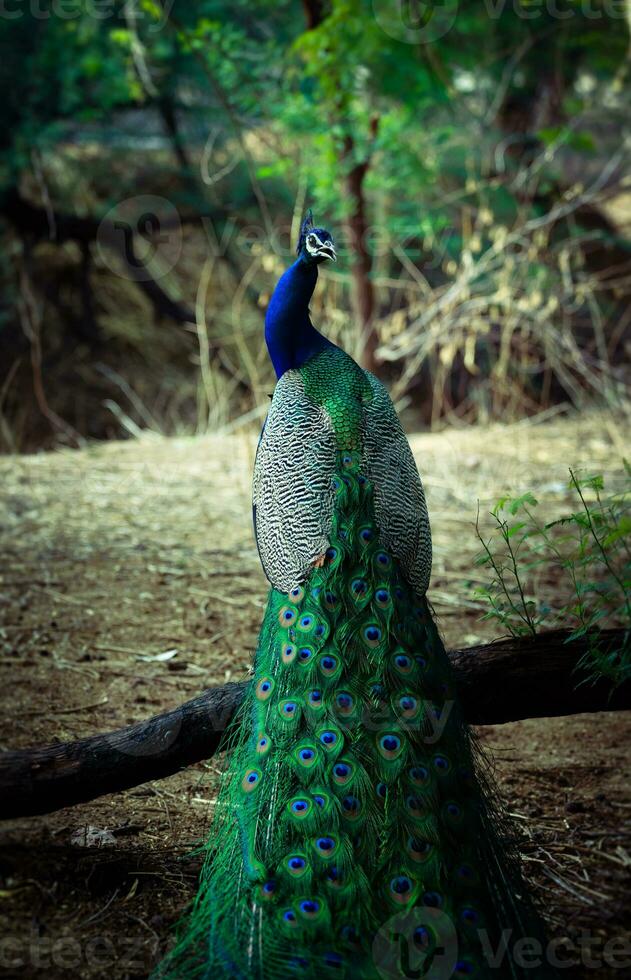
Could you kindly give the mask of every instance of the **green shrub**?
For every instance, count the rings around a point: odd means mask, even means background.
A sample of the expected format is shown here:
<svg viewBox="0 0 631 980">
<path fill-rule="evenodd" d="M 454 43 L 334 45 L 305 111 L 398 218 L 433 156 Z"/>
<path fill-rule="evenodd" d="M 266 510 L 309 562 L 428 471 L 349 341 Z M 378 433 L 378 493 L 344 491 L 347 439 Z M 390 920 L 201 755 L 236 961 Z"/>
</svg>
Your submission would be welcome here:
<svg viewBox="0 0 631 980">
<path fill-rule="evenodd" d="M 537 515 L 538 500 L 529 492 L 517 497 L 502 497 L 491 512 L 494 524 L 490 538 L 485 539 L 477 520 L 476 532 L 483 549 L 476 563 L 491 572 L 490 582 L 476 589 L 476 594 L 488 601 L 490 607 L 482 619 L 495 619 L 513 636 L 535 635 L 543 628 L 570 628 L 569 641 L 583 637 L 587 640 L 587 649 L 578 666 L 583 669 L 583 680 L 592 682 L 604 676 L 616 687 L 631 676 L 631 484 L 618 492 L 606 494 L 602 475 L 580 476 L 570 470 L 569 486 L 578 508 L 546 524 Z M 624 631 L 619 642 L 602 644 L 602 630 L 622 626 Z M 631 468 L 625 460 L 625 474 L 631 478 Z"/>
</svg>

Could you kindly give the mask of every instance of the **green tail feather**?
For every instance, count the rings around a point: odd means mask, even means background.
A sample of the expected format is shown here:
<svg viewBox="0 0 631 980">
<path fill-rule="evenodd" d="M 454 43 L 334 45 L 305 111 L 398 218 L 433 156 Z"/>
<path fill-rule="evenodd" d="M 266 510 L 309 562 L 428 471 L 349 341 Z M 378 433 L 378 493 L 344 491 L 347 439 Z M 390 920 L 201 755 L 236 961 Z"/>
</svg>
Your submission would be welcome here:
<svg viewBox="0 0 631 980">
<path fill-rule="evenodd" d="M 252 683 L 234 727 L 200 890 L 180 942 L 158 970 L 159 977 L 229 977 L 268 980 L 292 976 L 370 980 L 388 976 L 548 977 L 549 969 L 523 970 L 509 959 L 492 969 L 485 960 L 478 930 L 487 929 L 493 949 L 502 929 L 512 929 L 511 943 L 523 936 L 540 936 L 540 924 L 524 898 L 518 865 L 496 833 L 503 828 L 492 804 L 493 792 L 477 764 L 455 695 L 448 661 L 426 602 L 414 596 L 391 556 L 380 546 L 373 516 L 372 487 L 360 474 L 355 456 L 340 456 L 331 544 L 323 568 L 313 570 L 305 584 L 284 595 L 272 589 L 263 622 Z M 416 973 L 399 970 L 397 930 L 389 937 L 387 922 L 400 923 L 400 917 L 411 923 L 407 955 Z M 441 923 L 446 923 L 454 972 L 428 973 L 443 936 Z"/>
</svg>

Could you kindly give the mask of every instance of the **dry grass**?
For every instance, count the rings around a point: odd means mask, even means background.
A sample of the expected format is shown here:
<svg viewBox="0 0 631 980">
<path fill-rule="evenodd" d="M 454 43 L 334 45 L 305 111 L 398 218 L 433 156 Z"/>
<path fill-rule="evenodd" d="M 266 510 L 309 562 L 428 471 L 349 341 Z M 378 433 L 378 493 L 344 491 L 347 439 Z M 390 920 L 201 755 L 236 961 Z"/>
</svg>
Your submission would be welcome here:
<svg viewBox="0 0 631 980">
<path fill-rule="evenodd" d="M 265 587 L 252 536 L 249 513 L 250 474 L 256 437 L 251 433 L 169 441 L 158 437 L 36 456 L 0 459 L 0 513 L 5 559 L 0 581 L 3 625 L 0 632 L 4 701 L 0 737 L 3 749 L 68 739 L 123 725 L 179 703 L 206 686 L 247 672 L 263 608 Z M 55 814 L 5 825 L 0 856 L 3 931 L 11 943 L 0 967 L 11 971 L 11 956 L 23 959 L 22 975 L 143 977 L 195 887 L 197 860 L 185 855 L 205 833 L 212 804 L 214 763 L 196 766 L 169 779 Z M 600 943 L 622 935 L 625 912 L 631 802 L 625 768 L 631 719 L 625 715 L 527 721 L 480 731 L 497 756 L 499 777 L 523 835 L 529 870 L 555 932 L 577 938 L 584 928 Z M 602 414 L 416 436 L 411 440 L 425 480 L 436 542 L 432 597 L 448 645 L 461 645 L 492 636 L 493 625 L 479 623 L 481 604 L 473 598 L 476 500 L 484 513 L 503 491 L 532 489 L 552 516 L 567 507 L 567 466 L 603 472 L 612 486 L 622 471 L 625 419 Z M 88 824 L 113 831 L 117 843 L 96 851 L 72 846 L 72 832 Z M 623 971 L 602 969 L 598 975 L 622 977 Z M 170 659 L 150 659 L 175 649 Z"/>
</svg>

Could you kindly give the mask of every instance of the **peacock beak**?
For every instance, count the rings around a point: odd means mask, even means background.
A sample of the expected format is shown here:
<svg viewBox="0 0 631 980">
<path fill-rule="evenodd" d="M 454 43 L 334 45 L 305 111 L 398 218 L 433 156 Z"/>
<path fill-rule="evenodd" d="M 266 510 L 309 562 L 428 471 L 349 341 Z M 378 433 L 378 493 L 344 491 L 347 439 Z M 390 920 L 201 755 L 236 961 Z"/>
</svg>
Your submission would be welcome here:
<svg viewBox="0 0 631 980">
<path fill-rule="evenodd" d="M 319 257 L 332 260 L 333 262 L 337 262 L 337 255 L 332 241 L 329 241 L 320 246 L 320 247 L 315 254 Z"/>
</svg>

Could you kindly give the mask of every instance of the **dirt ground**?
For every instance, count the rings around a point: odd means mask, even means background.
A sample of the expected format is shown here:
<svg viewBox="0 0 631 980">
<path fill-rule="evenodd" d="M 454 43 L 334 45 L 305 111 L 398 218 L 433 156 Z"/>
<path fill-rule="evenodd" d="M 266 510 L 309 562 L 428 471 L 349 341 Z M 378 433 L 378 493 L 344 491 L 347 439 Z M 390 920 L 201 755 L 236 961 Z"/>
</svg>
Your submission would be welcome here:
<svg viewBox="0 0 631 980">
<path fill-rule="evenodd" d="M 249 493 L 256 434 L 251 432 L 183 441 L 152 439 L 0 460 L 0 518 L 4 559 L 0 572 L 1 750 L 63 741 L 123 726 L 182 703 L 209 685 L 244 676 L 252 656 L 266 593 L 251 530 Z M 199 860 L 192 851 L 205 836 L 212 812 L 217 759 L 165 779 L 47 816 L 4 823 L 0 837 L 0 973 L 9 976 L 144 978 L 169 943 L 172 926 L 194 894 Z M 498 778 L 520 833 L 529 877 L 543 902 L 553 935 L 567 938 L 558 955 L 568 977 L 631 977 L 631 904 L 629 893 L 631 792 L 629 781 L 630 714 L 614 713 L 527 721 L 479 730 L 497 760 Z M 462 646 L 495 636 L 497 628 L 479 621 L 484 607 L 472 594 L 481 571 L 474 566 L 476 501 L 483 515 L 503 492 L 532 489 L 553 517 L 567 507 L 568 465 L 604 473 L 611 485 L 621 478 L 626 423 L 609 415 L 584 416 L 415 436 L 412 440 L 427 490 L 436 548 L 431 595 L 447 645 Z M 87 826 L 110 833 L 100 845 L 84 846 Z"/>
</svg>

